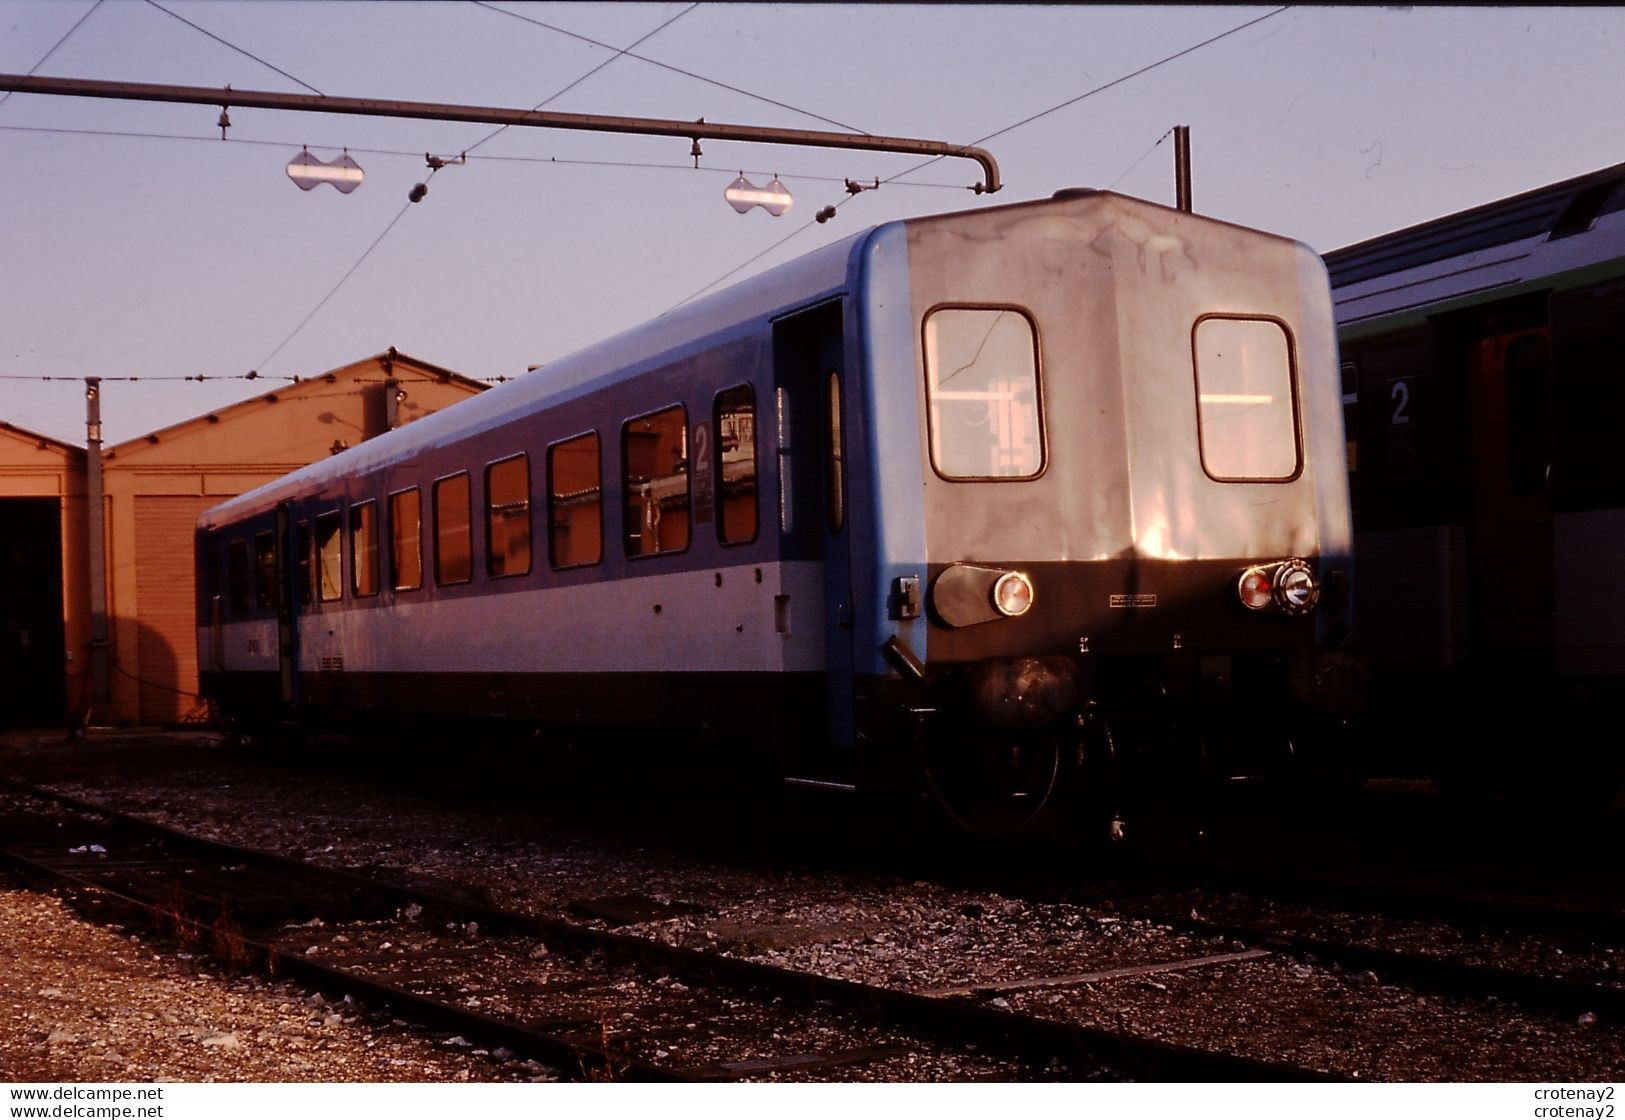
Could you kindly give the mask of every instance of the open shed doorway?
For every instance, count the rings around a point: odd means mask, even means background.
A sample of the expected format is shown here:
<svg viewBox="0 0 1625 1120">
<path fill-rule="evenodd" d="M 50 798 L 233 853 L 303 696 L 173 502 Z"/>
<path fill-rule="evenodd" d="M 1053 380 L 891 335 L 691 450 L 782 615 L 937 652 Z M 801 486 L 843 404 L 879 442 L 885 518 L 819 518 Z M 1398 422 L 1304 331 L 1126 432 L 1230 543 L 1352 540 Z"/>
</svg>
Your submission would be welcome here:
<svg viewBox="0 0 1625 1120">
<path fill-rule="evenodd" d="M 56 498 L 0 498 L 0 727 L 61 727 L 66 717 L 61 506 Z"/>
</svg>

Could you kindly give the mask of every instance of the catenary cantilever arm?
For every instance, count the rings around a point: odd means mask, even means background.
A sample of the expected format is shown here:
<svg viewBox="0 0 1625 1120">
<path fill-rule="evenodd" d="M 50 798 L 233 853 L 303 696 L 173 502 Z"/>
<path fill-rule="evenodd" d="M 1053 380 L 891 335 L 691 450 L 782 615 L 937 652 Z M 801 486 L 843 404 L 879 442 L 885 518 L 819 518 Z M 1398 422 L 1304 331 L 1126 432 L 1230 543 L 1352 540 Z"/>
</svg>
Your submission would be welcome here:
<svg viewBox="0 0 1625 1120">
<path fill-rule="evenodd" d="M 507 126 L 618 133 L 859 150 L 974 160 L 981 166 L 985 179 L 973 188 L 979 194 L 999 191 L 1001 184 L 996 160 L 985 149 L 930 140 L 875 135 L 660 119 L 564 113 L 492 107 L 357 98 L 69 78 L 0 74 L 0 91 L 50 95 L 161 102 L 495 124 Z"/>
</svg>

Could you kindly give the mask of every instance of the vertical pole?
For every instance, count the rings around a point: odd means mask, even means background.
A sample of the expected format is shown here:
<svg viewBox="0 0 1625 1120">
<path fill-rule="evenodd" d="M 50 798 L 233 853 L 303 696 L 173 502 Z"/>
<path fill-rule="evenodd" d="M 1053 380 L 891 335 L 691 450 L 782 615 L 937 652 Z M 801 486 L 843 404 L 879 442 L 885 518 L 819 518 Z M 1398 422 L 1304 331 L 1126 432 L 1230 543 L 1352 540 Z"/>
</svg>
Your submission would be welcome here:
<svg viewBox="0 0 1625 1120">
<path fill-rule="evenodd" d="M 1190 126 L 1175 126 L 1175 150 L 1176 204 L 1178 210 L 1185 212 L 1192 212 L 1191 177 Z"/>
<path fill-rule="evenodd" d="M 91 724 L 105 719 L 110 696 L 105 557 L 105 521 L 99 377 L 86 377 L 87 474 L 87 545 L 89 552 L 89 596 L 91 619 L 92 704 L 88 714 Z"/>
<path fill-rule="evenodd" d="M 395 347 L 391 346 L 383 359 L 382 364 L 385 375 L 384 389 L 385 423 L 386 431 L 394 431 L 399 425 L 399 405 L 404 394 L 400 393 L 398 380 L 394 377 L 394 361 L 398 355 Z"/>
</svg>

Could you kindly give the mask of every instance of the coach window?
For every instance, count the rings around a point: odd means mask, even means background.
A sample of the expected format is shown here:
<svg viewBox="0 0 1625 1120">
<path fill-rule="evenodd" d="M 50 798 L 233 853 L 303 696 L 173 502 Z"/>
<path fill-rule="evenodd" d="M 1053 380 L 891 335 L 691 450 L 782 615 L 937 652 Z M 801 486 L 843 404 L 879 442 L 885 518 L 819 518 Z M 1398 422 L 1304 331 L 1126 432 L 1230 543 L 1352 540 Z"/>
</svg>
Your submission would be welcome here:
<svg viewBox="0 0 1625 1120">
<path fill-rule="evenodd" d="M 435 552 L 435 577 L 438 584 L 466 583 L 472 576 L 471 549 L 471 504 L 469 475 L 465 472 L 435 482 L 433 487 Z"/>
<path fill-rule="evenodd" d="M 309 520 L 300 520 L 296 527 L 296 578 L 300 605 L 307 608 L 311 605 L 313 596 L 312 587 L 313 565 L 312 566 L 313 539 Z"/>
<path fill-rule="evenodd" d="M 520 454 L 489 465 L 485 475 L 487 566 L 489 576 L 496 577 L 523 575 L 531 570 L 531 530 L 528 456 Z"/>
<path fill-rule="evenodd" d="M 417 487 L 390 494 L 390 585 L 396 591 L 415 590 L 422 586 L 421 519 L 421 494 Z"/>
<path fill-rule="evenodd" d="M 1012 308 L 942 308 L 931 311 L 923 322 L 930 444 L 933 467 L 940 476 L 955 480 L 1035 478 L 1043 469 L 1044 455 L 1040 418 L 1036 330 L 1025 312 Z"/>
<path fill-rule="evenodd" d="M 258 611 L 274 612 L 279 606 L 277 579 L 277 562 L 275 533 L 271 532 L 257 534 L 254 543 L 254 568 L 255 606 Z"/>
<path fill-rule="evenodd" d="M 1193 335 L 1200 455 L 1205 472 L 1217 482 L 1286 481 L 1296 477 L 1301 467 L 1291 342 L 1284 325 L 1277 320 L 1259 317 L 1208 316 L 1197 321 Z"/>
<path fill-rule="evenodd" d="M 251 598 L 249 563 L 249 543 L 245 540 L 233 540 L 228 545 L 227 562 L 228 599 L 233 616 L 241 616 L 248 614 Z"/>
<path fill-rule="evenodd" d="M 379 532 L 376 501 L 365 501 L 350 506 L 350 528 L 352 559 L 352 592 L 357 597 L 369 597 L 377 594 L 380 588 L 379 573 Z"/>
<path fill-rule="evenodd" d="M 832 370 L 826 376 L 826 424 L 825 469 L 827 514 L 829 530 L 838 534 L 844 526 L 845 506 L 845 464 L 840 373 Z"/>
<path fill-rule="evenodd" d="M 316 519 L 316 541 L 318 597 L 321 602 L 332 602 L 342 598 L 343 589 L 342 566 L 342 521 L 338 510 L 319 515 Z"/>
<path fill-rule="evenodd" d="M 213 601 L 221 597 L 220 576 L 220 561 L 218 545 L 211 539 L 204 547 L 203 559 L 204 563 L 203 576 L 204 580 L 203 597 L 206 601 Z"/>
<path fill-rule="evenodd" d="M 758 529 L 757 475 L 754 392 L 748 384 L 722 391 L 716 398 L 714 421 L 716 456 L 715 476 L 719 481 L 719 501 L 718 530 L 720 540 L 725 544 L 747 543 L 756 539 Z"/>
<path fill-rule="evenodd" d="M 562 441 L 549 448 L 547 465 L 550 536 L 550 564 L 557 569 L 597 565 L 602 557 L 602 507 L 600 439 L 595 432 Z"/>
<path fill-rule="evenodd" d="M 624 542 L 627 556 L 638 557 L 685 550 L 689 542 L 689 481 L 686 408 L 677 406 L 628 421 L 622 428 L 623 474 L 625 492 L 624 513 Z"/>
</svg>

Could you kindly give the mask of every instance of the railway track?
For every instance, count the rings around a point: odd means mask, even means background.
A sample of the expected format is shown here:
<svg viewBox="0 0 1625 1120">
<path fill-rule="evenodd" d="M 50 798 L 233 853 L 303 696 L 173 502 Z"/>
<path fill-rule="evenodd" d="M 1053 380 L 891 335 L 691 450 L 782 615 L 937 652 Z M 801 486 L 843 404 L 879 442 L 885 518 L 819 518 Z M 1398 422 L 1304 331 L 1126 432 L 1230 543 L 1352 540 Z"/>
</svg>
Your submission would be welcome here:
<svg viewBox="0 0 1625 1120">
<path fill-rule="evenodd" d="M 123 805 L 192 831 L 415 884 L 430 876 L 452 894 L 466 891 L 650 940 L 784 967 L 814 986 L 836 976 L 928 998 L 1090 1027 L 1101 1037 L 1141 1036 L 1366 1079 L 1434 1080 L 1540 1078 L 1616 1069 L 1624 1051 L 1619 1018 L 1591 1000 L 1586 1008 L 1526 993 L 1515 1000 L 1492 968 L 1449 983 L 1395 962 L 1363 961 L 1309 941 L 1316 930 L 1268 911 L 1274 892 L 1229 908 L 1219 905 L 1240 885 L 1228 876 L 1206 881 L 1229 895 L 1198 892 L 1191 874 L 1129 875 L 1091 885 L 1056 864 L 1011 860 L 899 857 L 887 843 L 862 847 L 824 830 L 813 835 L 782 817 L 742 837 L 724 806 L 712 814 L 643 807 L 636 816 L 610 802 L 577 812 L 570 798 L 540 814 L 517 803 L 494 817 L 487 802 L 426 792 L 379 790 L 366 768 L 351 780 L 330 772 L 270 771 L 218 751 L 116 748 L 38 756 L 37 764 L 12 768 L 87 798 Z M 851 1064 L 765 1071 L 761 1076 L 853 1079 L 934 1076 L 881 1054 L 860 1060 L 870 1040 L 824 1041 L 776 1057 L 812 1061 L 849 1051 Z M 1481 957 L 1520 976 L 1545 960 L 1584 980 L 1597 957 L 1550 955 L 1561 939 L 1543 935 L 1507 955 L 1493 942 Z M 377 952 L 382 935 L 357 948 L 365 928 L 310 934 L 317 956 Z M 951 1036 L 918 1029 L 912 1043 L 926 1060 L 950 1053 Z M 495 981 L 480 979 L 452 998 L 478 997 L 487 1013 L 502 1009 Z M 1088 1076 L 1100 1046 L 1045 1078 Z M 1177 1077 L 1117 1064 L 1099 1076 Z M 1383 925 L 1381 894 L 1352 917 Z M 944 1056 L 936 1068 L 958 1078 L 983 1075 Z M 656 992 L 661 973 L 697 989 L 699 978 L 654 964 Z M 1037 1059 L 990 1075 L 1007 1079 L 1032 1075 Z M 1403 952 L 1413 943 L 1381 935 L 1366 943 Z M 773 1060 L 766 1055 L 716 1053 L 705 1060 Z M 1308 901 L 1302 913 L 1324 918 L 1336 907 Z M 668 1022 L 648 1028 L 667 1039 L 685 1025 Z M 799 995 L 781 997 L 780 1011 L 810 1005 Z M 668 1047 L 672 1060 L 702 1065 L 691 1053 Z M 1020 1054 L 1008 1043 L 980 1053 Z M 1596 975 L 1618 975 L 1618 957 Z M 1348 933 L 1333 923 L 1323 942 Z M 350 940 L 317 944 L 334 932 Z"/>
<path fill-rule="evenodd" d="M 9 863 L 59 886 L 90 912 L 126 917 L 134 911 L 190 945 L 205 947 L 235 966 L 259 968 L 359 1000 L 424 1025 L 525 1054 L 577 1077 L 692 1081 L 901 1075 L 911 1053 L 948 1047 L 982 1063 L 983 1075 L 1005 1078 L 1257 1081 L 1329 1079 L 1325 1072 L 1014 1012 L 978 991 L 905 992 L 689 949 L 562 920 L 536 917 L 184 835 L 93 804 L 8 782 L 9 812 L 0 845 Z M 1057 988 L 1090 981 L 1072 975 L 1052 979 Z"/>
<path fill-rule="evenodd" d="M 1580 979 L 1524 972 L 1501 966 L 1467 962 L 1429 953 L 1393 949 L 1296 928 L 1297 922 L 1284 923 L 1265 917 L 1203 917 L 1200 905 L 1184 914 L 1127 904 L 1124 911 L 1195 935 L 1224 937 L 1322 965 L 1334 964 L 1350 972 L 1366 974 L 1431 992 L 1478 999 L 1496 998 L 1563 1015 L 1600 1015 L 1614 1022 L 1625 1021 L 1625 977 Z M 1228 909 L 1237 910 L 1233 898 Z"/>
</svg>

